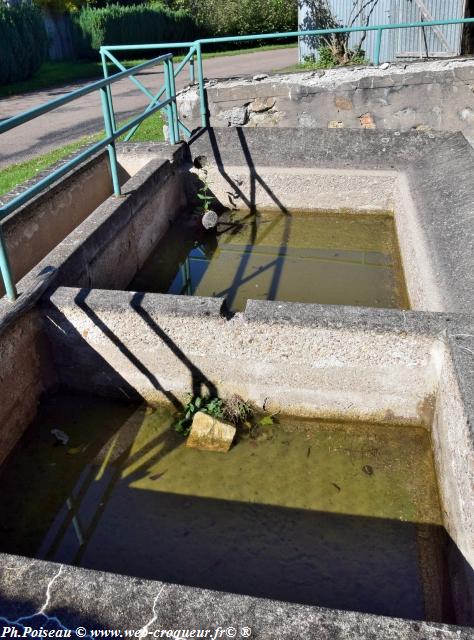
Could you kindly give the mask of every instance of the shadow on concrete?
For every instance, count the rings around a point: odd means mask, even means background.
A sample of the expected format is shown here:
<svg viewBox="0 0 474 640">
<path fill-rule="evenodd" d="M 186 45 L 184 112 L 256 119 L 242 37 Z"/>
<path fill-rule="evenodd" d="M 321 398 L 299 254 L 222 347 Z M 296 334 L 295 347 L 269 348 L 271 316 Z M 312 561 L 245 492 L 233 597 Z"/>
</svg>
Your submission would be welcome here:
<svg viewBox="0 0 474 640">
<path fill-rule="evenodd" d="M 215 385 L 205 375 L 186 355 L 172 340 L 168 335 L 155 321 L 150 315 L 141 305 L 145 293 L 135 293 L 131 301 L 131 306 L 138 315 L 143 319 L 146 324 L 162 341 L 178 359 L 179 361 L 187 367 L 191 376 L 191 383 L 193 396 L 203 395 L 218 396 L 218 391 Z"/>
<path fill-rule="evenodd" d="M 94 324 L 119 350 L 130 362 L 134 366 L 146 377 L 154 388 L 162 393 L 173 405 L 178 410 L 183 406 L 173 393 L 163 387 L 157 378 L 133 353 L 114 333 L 87 303 L 87 298 L 90 292 L 88 289 L 81 289 L 75 299 L 75 303 Z M 133 395 L 137 395 L 137 391 L 133 389 Z M 110 365 L 106 363 L 107 369 L 111 369 Z M 129 388 L 130 384 L 126 383 Z M 117 374 L 115 370 L 112 371 Z"/>
</svg>

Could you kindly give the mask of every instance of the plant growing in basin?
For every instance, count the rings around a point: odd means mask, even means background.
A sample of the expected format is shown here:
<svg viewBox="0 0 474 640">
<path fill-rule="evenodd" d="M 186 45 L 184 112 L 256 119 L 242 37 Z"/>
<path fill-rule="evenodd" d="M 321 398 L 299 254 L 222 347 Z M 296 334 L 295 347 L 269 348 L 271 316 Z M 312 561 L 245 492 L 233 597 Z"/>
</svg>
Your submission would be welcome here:
<svg viewBox="0 0 474 640">
<path fill-rule="evenodd" d="M 197 198 L 199 199 L 200 203 L 196 209 L 196 212 L 202 215 L 201 221 L 205 229 L 212 229 L 217 225 L 218 219 L 216 212 L 211 209 L 211 203 L 214 199 L 214 198 L 210 191 L 207 175 L 207 171 L 203 170 L 204 176 L 201 187 L 197 193 Z"/>
</svg>

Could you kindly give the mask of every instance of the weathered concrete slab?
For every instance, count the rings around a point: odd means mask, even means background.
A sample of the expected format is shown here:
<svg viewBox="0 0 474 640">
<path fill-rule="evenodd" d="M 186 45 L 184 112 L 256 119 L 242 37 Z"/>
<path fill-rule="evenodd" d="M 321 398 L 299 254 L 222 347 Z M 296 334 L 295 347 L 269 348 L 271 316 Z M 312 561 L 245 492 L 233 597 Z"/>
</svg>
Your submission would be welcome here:
<svg viewBox="0 0 474 640">
<path fill-rule="evenodd" d="M 12 556 L 0 555 L 0 563 L 9 569 L 0 574 L 0 619 L 5 627 L 20 617 L 28 616 L 22 623 L 36 628 L 50 624 L 50 628 L 58 628 L 58 623 L 50 620 L 54 616 L 64 627 L 75 630 L 80 626 L 88 632 L 98 629 L 122 631 L 132 630 L 156 637 L 187 637 L 177 634 L 179 630 L 202 630 L 201 636 L 196 633 L 194 637 L 248 637 L 258 640 L 293 640 L 298 637 L 313 640 L 438 640 L 471 640 L 473 629 L 434 623 L 419 622 L 320 608 L 188 587 L 174 584 L 142 580 Z"/>
</svg>

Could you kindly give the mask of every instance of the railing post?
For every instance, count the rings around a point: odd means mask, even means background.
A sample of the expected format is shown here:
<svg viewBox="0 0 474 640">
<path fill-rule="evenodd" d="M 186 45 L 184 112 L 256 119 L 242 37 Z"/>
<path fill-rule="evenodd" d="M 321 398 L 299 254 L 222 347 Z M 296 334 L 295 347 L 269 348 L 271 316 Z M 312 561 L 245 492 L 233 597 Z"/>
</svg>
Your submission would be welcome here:
<svg viewBox="0 0 474 640">
<path fill-rule="evenodd" d="M 107 97 L 109 105 L 109 110 L 111 114 L 112 123 L 115 130 L 116 127 L 115 116 L 113 107 L 111 87 L 108 84 L 107 89 Z M 103 78 L 109 78 L 107 63 L 107 59 L 103 51 L 100 51 L 103 73 Z"/>
<path fill-rule="evenodd" d="M 120 181 L 119 181 L 117 160 L 116 156 L 115 139 L 112 139 L 107 148 L 108 148 L 109 160 L 113 186 L 114 194 L 116 196 L 120 196 L 121 192 Z M 101 87 L 100 92 L 101 99 L 104 121 L 105 130 L 107 138 L 112 138 L 114 134 L 115 130 L 112 123 L 112 116 L 107 95 L 107 87 Z"/>
<path fill-rule="evenodd" d="M 173 122 L 175 133 L 175 138 L 176 142 L 179 142 L 180 136 L 179 132 L 178 119 L 178 114 L 176 96 L 176 87 L 174 69 L 173 58 L 169 59 L 170 69 L 170 73 L 171 95 L 173 101 L 171 105 L 173 113 Z"/>
<path fill-rule="evenodd" d="M 12 277 L 10 264 L 1 226 L 0 227 L 0 270 L 3 280 L 7 297 L 12 302 L 16 300 L 18 296 L 16 288 Z"/>
<path fill-rule="evenodd" d="M 195 83 L 195 70 L 194 59 L 195 57 L 194 52 L 190 59 L 189 64 L 189 72 L 190 82 L 193 86 Z"/>
<path fill-rule="evenodd" d="M 169 140 L 172 145 L 176 144 L 175 132 L 174 119 L 174 112 L 172 106 L 172 102 L 166 105 L 166 110 L 168 122 L 168 126 Z M 166 101 L 171 98 L 171 71 L 170 60 L 168 59 L 164 61 L 165 90 Z"/>
<path fill-rule="evenodd" d="M 377 30 L 374 57 L 374 63 L 377 67 L 380 63 L 380 58 L 381 46 L 383 31 L 381 28 Z"/>
<path fill-rule="evenodd" d="M 202 55 L 201 42 L 197 40 L 196 45 L 196 54 L 198 69 L 198 78 L 200 101 L 200 105 L 201 121 L 202 127 L 207 127 L 207 111 L 205 95 L 204 86 L 204 81 L 202 59 Z"/>
</svg>

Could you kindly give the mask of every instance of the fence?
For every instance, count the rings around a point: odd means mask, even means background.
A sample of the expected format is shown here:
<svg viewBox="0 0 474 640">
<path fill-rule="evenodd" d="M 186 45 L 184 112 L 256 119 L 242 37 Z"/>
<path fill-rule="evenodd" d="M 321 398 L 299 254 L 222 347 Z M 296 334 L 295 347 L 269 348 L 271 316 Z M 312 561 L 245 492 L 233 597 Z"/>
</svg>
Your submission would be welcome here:
<svg viewBox="0 0 474 640">
<path fill-rule="evenodd" d="M 36 195 L 85 160 L 104 148 L 108 149 L 114 195 L 119 196 L 121 192 L 119 180 L 115 144 L 118 138 L 137 127 L 142 121 L 157 111 L 163 109 L 167 112 L 170 140 L 173 145 L 179 137 L 176 101 L 175 76 L 173 65 L 173 56 L 169 53 L 155 58 L 83 87 L 42 105 L 0 122 L 0 134 L 19 126 L 55 109 L 98 90 L 100 94 L 104 121 L 105 137 L 72 158 L 27 189 L 0 207 L 0 221 L 30 200 Z M 153 105 L 124 125 L 117 127 L 115 117 L 110 86 L 126 77 L 135 79 L 133 74 L 162 62 L 164 66 L 165 85 L 156 96 L 150 94 L 153 99 Z M 12 276 L 3 234 L 0 226 L 0 269 L 8 298 L 13 301 L 18 297 Z M 165 100 L 159 101 L 157 96 L 161 96 L 166 93 Z"/>
</svg>

